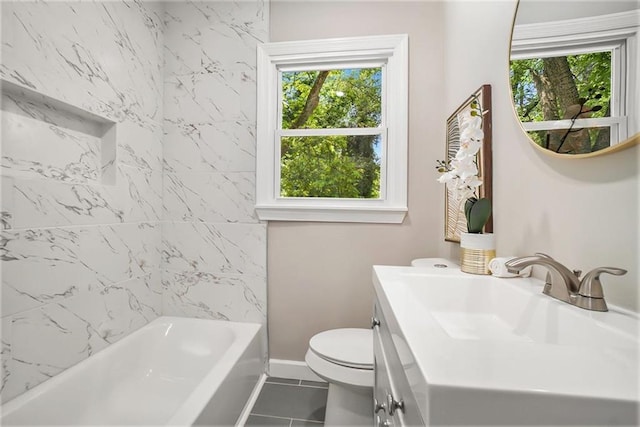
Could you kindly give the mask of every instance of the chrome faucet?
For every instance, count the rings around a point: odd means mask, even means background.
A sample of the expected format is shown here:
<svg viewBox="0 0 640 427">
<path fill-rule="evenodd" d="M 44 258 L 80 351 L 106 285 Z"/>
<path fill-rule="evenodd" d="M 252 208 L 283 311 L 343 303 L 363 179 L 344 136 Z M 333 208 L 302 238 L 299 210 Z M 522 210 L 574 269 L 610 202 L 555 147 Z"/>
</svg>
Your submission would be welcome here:
<svg viewBox="0 0 640 427">
<path fill-rule="evenodd" d="M 509 272 L 517 274 L 526 267 L 534 265 L 541 265 L 548 269 L 543 293 L 552 297 L 587 310 L 600 311 L 608 311 L 604 296 L 600 279 L 600 274 L 605 273 L 616 275 L 623 275 L 628 272 L 623 269 L 612 267 L 599 267 L 589 272 L 580 280 L 581 271 L 572 271 L 548 255 L 541 253 L 536 253 L 535 255 L 520 257 L 509 260 L 505 264 Z"/>
</svg>

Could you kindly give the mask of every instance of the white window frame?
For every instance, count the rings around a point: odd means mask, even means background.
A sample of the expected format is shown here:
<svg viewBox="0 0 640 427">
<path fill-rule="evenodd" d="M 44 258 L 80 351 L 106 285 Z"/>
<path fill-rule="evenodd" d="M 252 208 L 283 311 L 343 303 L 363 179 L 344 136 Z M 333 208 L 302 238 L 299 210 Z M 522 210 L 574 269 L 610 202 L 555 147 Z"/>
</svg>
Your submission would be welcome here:
<svg viewBox="0 0 640 427">
<path fill-rule="evenodd" d="M 550 57 L 601 51 L 611 51 L 612 55 L 611 106 L 610 117 L 577 119 L 572 125 L 582 128 L 590 128 L 604 126 L 610 127 L 611 133 L 610 141 L 612 146 L 622 142 L 640 129 L 640 120 L 637 113 L 640 100 L 633 78 L 640 68 L 638 64 L 638 21 L 640 17 L 640 10 L 584 18 L 519 25 L 514 26 L 511 53 L 511 60 Z M 568 129 L 573 123 L 570 119 L 521 123 L 525 131 Z"/>
<path fill-rule="evenodd" d="M 259 220 L 387 223 L 402 223 L 407 211 L 408 84 L 408 35 L 390 35 L 302 41 L 267 43 L 258 46 L 257 53 L 258 64 L 256 182 L 256 212 Z M 382 100 L 382 122 L 375 134 L 381 134 L 380 198 L 374 199 L 280 197 L 280 136 L 284 134 L 333 134 L 332 130 L 279 130 L 281 110 L 281 70 L 317 70 L 355 67 L 362 68 L 383 67 Z M 340 130 L 341 134 L 358 134 L 362 130 L 349 129 Z M 372 134 L 372 129 L 366 129 L 367 134 Z"/>
</svg>

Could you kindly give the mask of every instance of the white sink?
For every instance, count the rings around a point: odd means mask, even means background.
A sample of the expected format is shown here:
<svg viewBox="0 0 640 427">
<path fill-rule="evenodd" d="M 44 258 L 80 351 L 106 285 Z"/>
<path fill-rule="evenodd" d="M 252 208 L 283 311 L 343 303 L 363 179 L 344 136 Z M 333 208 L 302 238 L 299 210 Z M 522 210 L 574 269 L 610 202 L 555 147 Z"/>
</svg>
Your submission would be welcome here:
<svg viewBox="0 0 640 427">
<path fill-rule="evenodd" d="M 396 337 L 403 342 L 404 366 L 423 418 L 427 424 L 508 425 L 518 424 L 539 425 L 637 425 L 639 404 L 638 333 L 639 320 L 636 315 L 610 306 L 610 311 L 605 313 L 586 311 L 541 294 L 543 283 L 536 279 L 503 279 L 465 274 L 456 269 L 374 266 L 374 282 L 378 299 Z"/>
</svg>

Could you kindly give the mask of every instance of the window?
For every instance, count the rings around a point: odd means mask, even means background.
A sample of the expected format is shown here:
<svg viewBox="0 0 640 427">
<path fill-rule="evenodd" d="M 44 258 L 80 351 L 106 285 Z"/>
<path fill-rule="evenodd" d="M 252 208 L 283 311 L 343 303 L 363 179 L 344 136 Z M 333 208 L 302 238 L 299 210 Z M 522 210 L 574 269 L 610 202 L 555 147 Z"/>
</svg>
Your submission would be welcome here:
<svg viewBox="0 0 640 427">
<path fill-rule="evenodd" d="M 281 109 L 276 133 L 280 146 L 280 197 L 292 197 L 359 198 L 376 199 L 380 197 L 380 173 L 382 140 L 385 132 L 382 107 L 382 67 L 359 68 L 355 67 L 317 71 L 281 71 L 280 83 Z"/>
<path fill-rule="evenodd" d="M 542 147 L 559 153 L 584 154 L 608 148 L 626 139 L 638 130 L 637 118 L 633 120 L 638 103 L 629 84 L 629 76 L 636 72 L 637 12 L 515 26 L 514 31 L 510 70 L 511 86 L 517 113 L 523 127 L 534 141 Z"/>
<path fill-rule="evenodd" d="M 261 220 L 276 220 L 401 223 L 407 211 L 407 57 L 408 39 L 406 35 L 399 35 L 262 44 L 258 49 L 258 128 L 256 212 Z"/>
</svg>

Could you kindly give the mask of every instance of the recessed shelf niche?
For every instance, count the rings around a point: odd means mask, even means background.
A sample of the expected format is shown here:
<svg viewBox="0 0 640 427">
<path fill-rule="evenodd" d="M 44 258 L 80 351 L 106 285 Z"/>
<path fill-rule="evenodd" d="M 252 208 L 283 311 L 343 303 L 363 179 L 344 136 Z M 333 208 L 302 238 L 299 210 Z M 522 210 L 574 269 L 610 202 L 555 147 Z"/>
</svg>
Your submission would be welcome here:
<svg viewBox="0 0 640 427">
<path fill-rule="evenodd" d="M 73 184 L 86 184 L 115 185 L 116 175 L 116 123 L 81 108 L 53 98 L 29 88 L 4 80 L 0 80 L 2 96 L 2 174 L 6 176 L 33 179 L 50 179 Z"/>
</svg>

